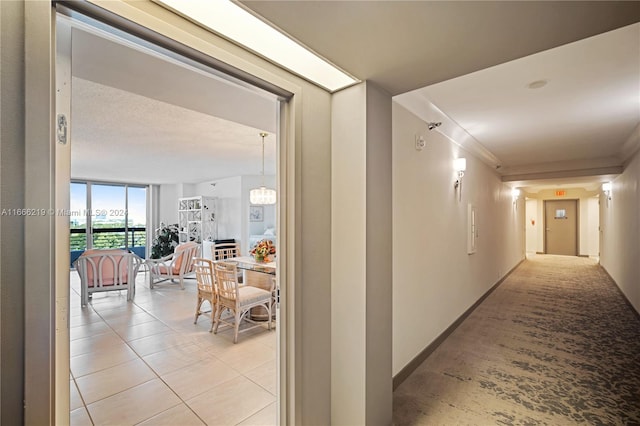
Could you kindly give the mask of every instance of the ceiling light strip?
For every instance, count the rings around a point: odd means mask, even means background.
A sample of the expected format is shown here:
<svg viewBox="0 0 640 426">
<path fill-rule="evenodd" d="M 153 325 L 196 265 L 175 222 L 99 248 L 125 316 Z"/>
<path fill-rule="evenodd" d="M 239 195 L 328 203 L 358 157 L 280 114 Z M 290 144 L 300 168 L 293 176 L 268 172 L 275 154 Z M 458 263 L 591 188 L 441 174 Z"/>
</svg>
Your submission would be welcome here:
<svg viewBox="0 0 640 426">
<path fill-rule="evenodd" d="M 332 92 L 350 86 L 358 81 L 300 44 L 231 1 L 224 0 L 152 0 L 155 2 L 251 50 L 273 62 L 319 85 Z"/>
</svg>

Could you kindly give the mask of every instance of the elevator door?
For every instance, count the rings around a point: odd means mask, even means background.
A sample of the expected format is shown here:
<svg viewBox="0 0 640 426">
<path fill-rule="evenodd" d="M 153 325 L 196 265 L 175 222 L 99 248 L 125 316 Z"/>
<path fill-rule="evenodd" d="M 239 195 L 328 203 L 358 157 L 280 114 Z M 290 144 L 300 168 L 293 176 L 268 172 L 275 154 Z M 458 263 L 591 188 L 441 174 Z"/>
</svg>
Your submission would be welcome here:
<svg viewBox="0 0 640 426">
<path fill-rule="evenodd" d="M 545 253 L 550 254 L 577 256 L 577 237 L 577 200 L 547 200 L 545 203 L 545 244 L 546 248 Z"/>
</svg>

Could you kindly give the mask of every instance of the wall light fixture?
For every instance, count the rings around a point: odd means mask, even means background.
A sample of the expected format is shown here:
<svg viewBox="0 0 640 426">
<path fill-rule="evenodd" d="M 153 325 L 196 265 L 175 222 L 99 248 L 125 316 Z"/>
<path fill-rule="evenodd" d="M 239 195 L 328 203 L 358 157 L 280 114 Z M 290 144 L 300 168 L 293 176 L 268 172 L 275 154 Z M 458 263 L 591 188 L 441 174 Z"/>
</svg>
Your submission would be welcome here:
<svg viewBox="0 0 640 426">
<path fill-rule="evenodd" d="M 517 209 L 517 202 L 519 197 L 521 193 L 520 189 L 516 188 L 514 188 L 511 190 L 512 200 L 514 205 Z"/>
<path fill-rule="evenodd" d="M 610 182 L 606 182 L 602 184 L 602 190 L 604 193 L 607 199 L 607 203 L 610 199 L 611 201 L 612 183 Z"/>
<path fill-rule="evenodd" d="M 466 158 L 458 158 L 454 160 L 454 170 L 457 174 L 457 179 L 454 184 L 454 189 L 459 191 L 459 200 L 461 200 L 462 186 L 462 181 L 466 167 Z"/>
</svg>

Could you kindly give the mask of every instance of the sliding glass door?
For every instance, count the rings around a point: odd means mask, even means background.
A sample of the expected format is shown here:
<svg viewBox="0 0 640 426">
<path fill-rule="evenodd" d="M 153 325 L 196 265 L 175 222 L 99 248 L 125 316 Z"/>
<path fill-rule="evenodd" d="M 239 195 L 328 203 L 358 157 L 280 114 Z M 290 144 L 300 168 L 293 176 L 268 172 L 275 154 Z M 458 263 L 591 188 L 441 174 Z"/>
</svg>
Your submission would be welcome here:
<svg viewBox="0 0 640 426">
<path fill-rule="evenodd" d="M 87 205 L 87 184 L 83 182 L 72 182 L 70 185 L 70 210 L 69 214 L 70 218 L 70 260 L 72 264 L 88 247 L 87 232 L 88 221 L 86 213 Z"/>
<path fill-rule="evenodd" d="M 99 249 L 116 248 L 126 248 L 126 187 L 106 184 L 90 184 L 90 217 L 91 225 L 90 229 L 91 237 L 91 248 Z"/>
<path fill-rule="evenodd" d="M 126 247 L 142 258 L 146 258 L 147 214 L 147 187 L 127 186 L 127 234 Z"/>
<path fill-rule="evenodd" d="M 146 255 L 147 187 L 136 185 L 83 182 L 71 182 L 71 209 L 69 213 L 71 233 L 71 263 L 86 249 L 96 249 L 119 248 L 130 250 L 144 259 Z"/>
</svg>

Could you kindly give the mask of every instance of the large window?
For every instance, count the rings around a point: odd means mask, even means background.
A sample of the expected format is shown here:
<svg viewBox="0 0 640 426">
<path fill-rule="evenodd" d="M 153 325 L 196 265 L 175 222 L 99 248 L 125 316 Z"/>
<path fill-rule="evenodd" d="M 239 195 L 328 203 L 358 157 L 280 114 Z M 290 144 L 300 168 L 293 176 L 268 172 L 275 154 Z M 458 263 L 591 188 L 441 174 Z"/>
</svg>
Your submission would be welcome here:
<svg viewBox="0 0 640 426">
<path fill-rule="evenodd" d="M 144 258 L 146 254 L 147 187 L 133 185 L 84 182 L 72 182 L 70 193 L 71 262 L 73 262 L 85 249 L 125 248 Z"/>
<path fill-rule="evenodd" d="M 127 246 L 139 256 L 144 258 L 146 253 L 146 243 L 147 203 L 147 188 L 143 187 L 127 186 L 127 198 L 128 202 L 127 209 L 127 224 L 128 228 L 127 241 Z"/>
<path fill-rule="evenodd" d="M 70 240 L 70 244 L 72 255 L 72 262 L 74 259 L 74 252 L 81 252 L 87 249 L 87 220 L 86 216 L 87 202 L 87 184 L 72 182 L 70 188 L 70 206 L 71 210 L 70 215 L 70 227 L 71 233 Z"/>
</svg>

